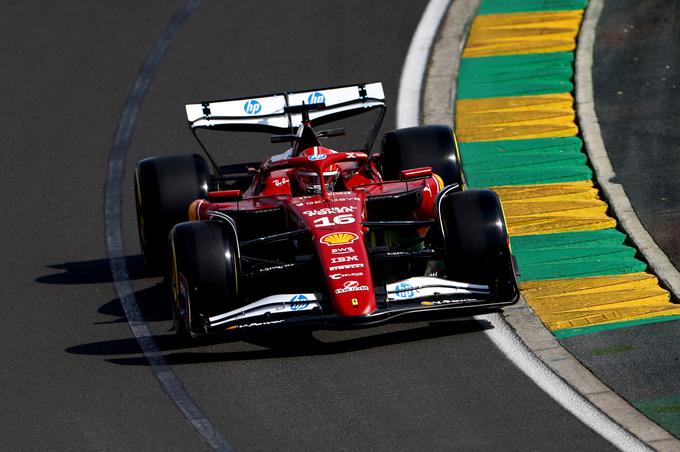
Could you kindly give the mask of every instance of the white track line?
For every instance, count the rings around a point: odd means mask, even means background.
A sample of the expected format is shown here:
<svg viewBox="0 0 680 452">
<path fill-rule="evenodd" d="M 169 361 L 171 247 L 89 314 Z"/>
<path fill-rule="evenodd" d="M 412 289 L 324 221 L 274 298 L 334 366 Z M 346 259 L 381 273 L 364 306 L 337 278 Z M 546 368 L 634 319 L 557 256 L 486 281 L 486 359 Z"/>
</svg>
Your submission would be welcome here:
<svg viewBox="0 0 680 452">
<path fill-rule="evenodd" d="M 402 70 L 398 95 L 396 115 L 396 128 L 415 126 L 420 123 L 420 109 L 423 81 L 431 49 L 440 24 L 452 0 L 430 0 L 413 36 Z"/>
<path fill-rule="evenodd" d="M 616 423 L 604 413 L 570 386 L 537 357 L 524 343 L 499 313 L 476 316 L 475 319 L 489 322 L 493 328 L 484 331 L 487 336 L 522 372 L 566 410 L 618 448 L 629 451 L 653 450 L 636 437 Z M 427 62 L 437 29 L 448 9 L 445 1 L 431 0 L 427 7 L 415 33 L 405 61 L 400 82 L 399 99 L 397 106 L 397 127 L 407 127 L 419 124 L 420 95 L 423 85 Z M 456 54 L 456 58 L 460 60 L 460 49 Z M 466 0 L 453 0 L 457 2 Z"/>
<path fill-rule="evenodd" d="M 186 390 L 180 379 L 166 362 L 162 353 L 157 346 L 150 330 L 140 311 L 126 265 L 122 226 L 122 197 L 121 192 L 125 171 L 125 163 L 133 132 L 141 104 L 157 67 L 170 44 L 184 23 L 200 4 L 200 0 L 187 0 L 183 6 L 175 13 L 158 40 L 153 50 L 140 69 L 133 87 L 128 95 L 118 123 L 109 156 L 107 176 L 104 191 L 104 212 L 106 247 L 115 289 L 125 313 L 129 326 L 152 370 L 164 390 L 203 439 L 214 449 L 220 451 L 233 451 L 232 445 L 227 443 Z"/>
<path fill-rule="evenodd" d="M 596 26 L 604 5 L 604 0 L 591 0 L 589 5 L 580 36 L 576 57 L 576 99 L 577 111 L 587 153 L 594 168 L 597 180 L 605 193 L 619 221 L 648 262 L 650 266 L 667 287 L 671 290 L 675 298 L 680 298 L 680 273 L 642 225 L 621 185 L 610 181 L 615 175 L 605 147 L 595 110 L 592 78 L 593 52 Z"/>
<path fill-rule="evenodd" d="M 506 322 L 500 313 L 475 316 L 475 319 L 488 321 L 494 328 L 484 330 L 487 337 L 525 374 L 540 388 L 559 404 L 582 422 L 621 450 L 630 451 L 654 450 L 639 439 L 623 428 L 573 388 L 554 372 L 530 350 L 516 333 Z"/>
</svg>

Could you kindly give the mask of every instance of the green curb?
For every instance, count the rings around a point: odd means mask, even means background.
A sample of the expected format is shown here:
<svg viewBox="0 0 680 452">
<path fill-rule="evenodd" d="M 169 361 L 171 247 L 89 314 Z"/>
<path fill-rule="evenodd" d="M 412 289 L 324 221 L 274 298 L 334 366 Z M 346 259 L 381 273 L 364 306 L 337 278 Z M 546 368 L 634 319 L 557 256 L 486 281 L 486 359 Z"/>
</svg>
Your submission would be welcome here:
<svg viewBox="0 0 680 452">
<path fill-rule="evenodd" d="M 587 0 L 484 0 L 477 14 L 479 15 L 490 14 L 525 12 L 557 11 L 568 10 L 583 10 L 587 4 Z"/>
<path fill-rule="evenodd" d="M 499 97 L 536 95 L 572 92 L 574 88 L 572 82 L 574 57 L 573 52 L 501 56 L 461 59 L 461 64 L 459 72 L 459 89 L 457 96 L 459 100 Z"/>
<path fill-rule="evenodd" d="M 661 316 L 634 320 L 618 322 L 574 328 L 568 328 L 552 331 L 552 334 L 559 340 L 568 338 L 580 335 L 612 330 L 627 327 L 637 326 L 664 322 L 680 320 L 680 315 L 672 315 L 670 316 Z"/>
<path fill-rule="evenodd" d="M 511 237 L 513 252 L 517 259 L 520 272 L 520 281 L 530 281 L 616 275 L 646 271 L 646 264 L 635 258 L 636 250 L 623 244 L 626 236 L 613 228 L 605 230 Z"/>
<path fill-rule="evenodd" d="M 567 248 L 575 246 L 586 247 L 593 247 L 612 246 L 624 243 L 627 235 L 613 228 L 593 231 L 569 232 L 557 234 L 549 234 L 518 236 L 512 236 L 511 241 L 513 252 L 522 252 L 530 250 L 547 249 L 556 249 Z"/>
<path fill-rule="evenodd" d="M 566 137 L 526 140 L 509 140 L 460 143 L 459 147 L 468 186 L 472 188 L 509 185 L 527 185 L 579 181 L 592 179 L 592 172 L 586 164 L 586 155 L 581 151 L 583 142 L 577 137 Z"/>
<path fill-rule="evenodd" d="M 641 272 L 646 271 L 646 265 L 633 257 L 636 250 L 623 246 L 589 249 L 575 249 L 568 252 L 559 252 L 548 250 L 539 252 L 515 253 L 521 273 L 519 281 L 531 281 L 557 279 L 566 279 L 618 275 Z"/>
</svg>

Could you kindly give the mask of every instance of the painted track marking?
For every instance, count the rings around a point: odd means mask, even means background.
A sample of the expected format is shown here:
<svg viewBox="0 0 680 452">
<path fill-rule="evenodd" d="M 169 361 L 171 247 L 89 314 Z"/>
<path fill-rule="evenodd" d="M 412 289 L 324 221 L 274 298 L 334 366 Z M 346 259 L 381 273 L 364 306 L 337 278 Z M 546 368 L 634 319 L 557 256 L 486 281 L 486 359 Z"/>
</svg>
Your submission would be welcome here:
<svg viewBox="0 0 680 452">
<path fill-rule="evenodd" d="M 222 437 L 188 393 L 182 382 L 166 362 L 156 344 L 149 328 L 140 311 L 129 276 L 125 258 L 122 228 L 122 197 L 121 192 L 125 171 L 125 163 L 133 132 L 141 104 L 149 86 L 155 70 L 180 28 L 200 4 L 202 0 L 189 0 L 173 16 L 160 37 L 151 53 L 140 69 L 132 89 L 129 93 L 116 130 L 109 156 L 107 176 L 104 192 L 104 207 L 106 247 L 115 289 L 125 313 L 130 328 L 162 387 L 199 434 L 213 449 L 221 451 L 230 451 L 234 450 Z"/>
<path fill-rule="evenodd" d="M 419 115 L 423 82 L 431 48 L 443 17 L 448 9 L 451 0 L 430 0 L 418 24 L 407 53 L 401 73 L 396 111 L 396 120 L 397 128 L 415 126 L 420 123 L 420 115 Z"/>
</svg>

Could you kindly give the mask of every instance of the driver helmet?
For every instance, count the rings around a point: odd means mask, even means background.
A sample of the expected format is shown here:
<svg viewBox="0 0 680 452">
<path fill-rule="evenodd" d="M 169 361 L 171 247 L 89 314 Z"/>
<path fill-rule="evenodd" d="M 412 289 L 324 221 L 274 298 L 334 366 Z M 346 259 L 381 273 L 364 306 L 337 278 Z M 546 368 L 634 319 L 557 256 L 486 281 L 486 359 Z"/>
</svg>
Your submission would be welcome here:
<svg viewBox="0 0 680 452">
<path fill-rule="evenodd" d="M 317 173 L 306 168 L 301 168 L 296 170 L 295 177 L 302 191 L 306 194 L 321 194 L 321 182 Z M 319 146 L 308 148 L 301 152 L 299 156 L 302 157 L 306 156 L 309 160 L 320 160 L 325 159 L 327 155 L 336 153 L 335 151 Z M 323 173 L 326 190 L 332 190 L 340 174 L 339 169 L 337 164 L 333 164 L 325 168 Z"/>
</svg>

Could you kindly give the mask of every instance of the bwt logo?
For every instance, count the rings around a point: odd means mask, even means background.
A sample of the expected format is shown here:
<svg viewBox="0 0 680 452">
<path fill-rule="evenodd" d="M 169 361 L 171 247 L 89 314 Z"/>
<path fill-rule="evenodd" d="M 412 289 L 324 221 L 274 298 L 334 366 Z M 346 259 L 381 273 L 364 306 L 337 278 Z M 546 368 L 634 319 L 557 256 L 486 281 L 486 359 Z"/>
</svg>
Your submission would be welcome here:
<svg viewBox="0 0 680 452">
<path fill-rule="evenodd" d="M 256 100 L 250 100 L 244 103 L 244 111 L 248 114 L 254 115 L 260 112 L 262 108 L 261 104 Z"/>
<path fill-rule="evenodd" d="M 290 304 L 291 310 L 296 311 L 298 311 L 304 309 L 309 305 L 307 297 L 304 295 L 300 294 L 292 297 L 289 302 Z"/>
<path fill-rule="evenodd" d="M 308 104 L 325 103 L 325 97 L 322 93 L 318 92 L 314 92 L 308 96 Z"/>
</svg>

